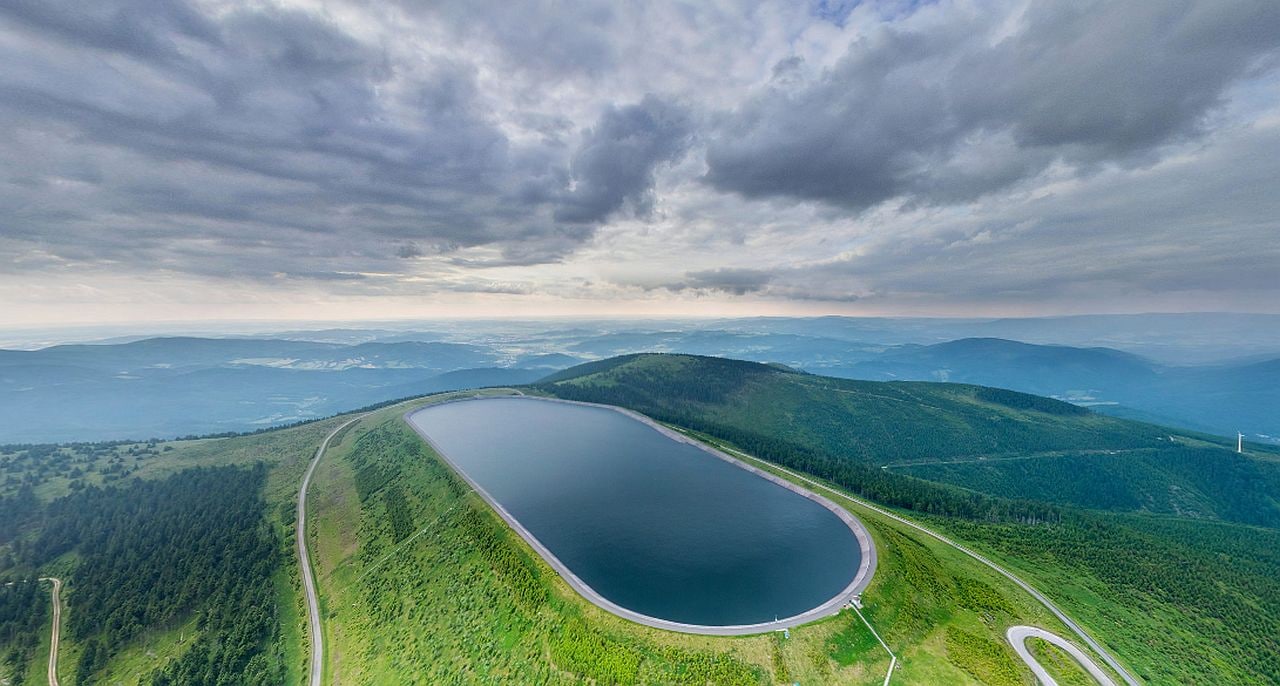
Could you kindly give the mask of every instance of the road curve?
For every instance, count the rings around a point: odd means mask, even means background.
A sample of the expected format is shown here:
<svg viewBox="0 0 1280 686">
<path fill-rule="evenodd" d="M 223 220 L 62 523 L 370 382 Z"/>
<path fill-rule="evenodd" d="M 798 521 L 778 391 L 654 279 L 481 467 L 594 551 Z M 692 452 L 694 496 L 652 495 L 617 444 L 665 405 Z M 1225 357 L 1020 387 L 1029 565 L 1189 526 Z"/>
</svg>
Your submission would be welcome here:
<svg viewBox="0 0 1280 686">
<path fill-rule="evenodd" d="M 1043 594 L 1012 573 L 983 556 L 957 543 L 942 535 L 862 499 L 843 493 L 813 479 L 783 467 L 761 460 L 739 450 L 721 445 L 723 449 L 747 459 L 754 460 L 837 496 L 902 523 L 960 551 L 1005 577 L 1028 593 L 1059 619 L 1109 664 L 1124 680 L 1130 686 L 1142 686 L 1140 682 L 1127 670 L 1105 649 Z"/>
<path fill-rule="evenodd" d="M 307 598 L 308 613 L 312 648 L 311 653 L 309 686 L 321 686 L 323 671 L 323 639 L 314 574 L 311 565 L 306 536 L 306 500 L 308 488 L 314 472 L 320 460 L 333 438 L 341 431 L 368 415 L 362 414 L 347 421 L 328 434 L 317 449 L 304 475 L 298 494 L 296 524 L 296 535 L 299 565 Z M 57 686 L 52 680 L 50 686 Z"/>
<path fill-rule="evenodd" d="M 1040 638 L 1066 651 L 1102 686 L 1116 686 L 1113 680 L 1082 651 L 1072 643 L 1057 635 L 1036 627 L 1024 626 L 1011 626 L 1005 635 L 1019 656 L 1029 667 L 1043 686 L 1059 686 L 1056 682 L 1030 652 L 1026 645 L 1028 638 Z"/>
<path fill-rule="evenodd" d="M 41 577 L 40 581 L 50 581 L 52 585 L 51 597 L 52 611 L 52 623 L 50 648 L 47 671 L 49 686 L 59 686 L 57 670 L 60 635 L 61 612 L 60 593 L 63 581 L 55 577 Z"/>
</svg>

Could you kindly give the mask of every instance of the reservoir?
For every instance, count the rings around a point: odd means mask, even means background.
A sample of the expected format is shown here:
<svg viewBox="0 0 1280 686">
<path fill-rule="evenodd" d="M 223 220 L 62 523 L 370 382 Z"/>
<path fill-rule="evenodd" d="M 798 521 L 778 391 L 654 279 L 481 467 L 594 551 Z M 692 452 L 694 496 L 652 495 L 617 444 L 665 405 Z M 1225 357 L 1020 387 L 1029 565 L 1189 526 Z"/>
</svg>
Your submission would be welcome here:
<svg viewBox="0 0 1280 686">
<path fill-rule="evenodd" d="M 859 521 L 822 499 L 791 490 L 640 418 L 608 407 L 526 398 L 485 398 L 430 406 L 408 414 L 408 420 L 572 586 L 591 601 L 618 615 L 655 626 L 700 633 L 746 633 L 793 625 L 832 613 L 867 584 L 874 569 L 874 550 Z"/>
</svg>

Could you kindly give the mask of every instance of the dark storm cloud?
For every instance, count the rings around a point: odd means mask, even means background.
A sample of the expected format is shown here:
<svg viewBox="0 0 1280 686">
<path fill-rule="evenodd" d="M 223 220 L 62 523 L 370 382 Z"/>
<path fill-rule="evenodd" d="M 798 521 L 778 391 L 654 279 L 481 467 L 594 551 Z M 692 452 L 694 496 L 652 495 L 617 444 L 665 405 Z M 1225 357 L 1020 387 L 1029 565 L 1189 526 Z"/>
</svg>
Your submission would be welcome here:
<svg viewBox="0 0 1280 686">
<path fill-rule="evenodd" d="M 619 273 L 650 297 L 744 297 L 841 302 L 975 302 L 1014 298 L 1110 298 L 1176 290 L 1273 292 L 1277 223 L 1280 3 L 1259 1 L 1079 2 L 1075 0 L 672 3 L 438 1 L 251 3 L 192 0 L 11 0 L 0 3 L 0 260 L 0 292 L 21 292 L 34 277 L 91 291 L 103 282 L 160 274 L 188 292 L 214 283 L 307 284 L 324 293 L 533 293 L 548 297 L 618 297 Z"/>
<path fill-rule="evenodd" d="M 1011 21 L 994 9 L 948 9 L 940 21 L 876 27 L 854 42 L 840 61 L 803 84 L 773 85 L 746 101 L 722 121 L 707 150 L 708 181 L 716 188 L 752 197 L 783 197 L 817 200 L 856 210 L 897 198 L 932 204 L 966 201 L 1033 176 L 1058 159 L 1083 168 L 1101 162 L 1135 163 L 1160 146 L 1202 133 L 1206 117 L 1236 80 L 1261 66 L 1272 66 L 1280 40 L 1280 2 L 1037 2 Z"/>
<path fill-rule="evenodd" d="M 714 293 L 739 296 L 762 292 L 775 277 L 771 271 L 751 268 L 724 267 L 713 269 L 685 272 L 680 278 L 668 280 L 641 278 L 620 278 L 612 280 L 616 285 L 639 288 L 646 291 L 664 290 L 676 293 L 687 292 L 699 295 Z"/>
<path fill-rule="evenodd" d="M 115 2 L 84 3 L 37 0 L 12 0 L 0 8 L 9 19 L 40 32 L 80 45 L 154 61 L 182 61 L 175 39 L 186 38 L 209 44 L 218 43 L 219 33 L 215 25 L 182 0 L 123 0 Z"/>
<path fill-rule="evenodd" d="M 559 220 L 571 223 L 592 223 L 601 221 L 627 204 L 638 216 L 646 216 L 652 211 L 654 171 L 658 164 L 672 161 L 685 152 L 691 131 L 691 120 L 685 109 L 647 95 L 640 103 L 618 108 L 610 107 L 586 135 L 582 144 L 573 156 L 571 168 L 574 187 L 554 216 Z"/>
<path fill-rule="evenodd" d="M 773 275 L 766 271 L 746 268 L 720 268 L 716 269 L 691 272 L 686 274 L 686 280 L 681 284 L 670 287 L 675 290 L 708 290 L 739 295 L 761 291 L 772 280 Z"/>
<path fill-rule="evenodd" d="M 1274 192 L 1274 181 L 1280 173 L 1280 126 L 1248 127 L 1220 135 L 1214 146 L 1197 159 L 1168 162 L 1135 175 L 1117 169 L 1082 184 L 1023 203 L 993 202 L 971 215 L 935 220 L 931 232 L 876 243 L 857 254 L 811 265 L 777 271 L 769 292 L 794 298 L 979 303 L 1123 302 L 1125 298 L 1179 297 L 1187 292 L 1229 294 L 1275 292 L 1280 254 L 1275 217 L 1280 217 L 1280 195 Z"/>
<path fill-rule="evenodd" d="M 417 246 L 413 244 L 404 244 L 396 248 L 395 255 L 403 259 L 410 259 L 423 256 L 424 252 Z"/>
<path fill-rule="evenodd" d="M 44 250 L 73 257 L 95 251 L 112 259 L 151 265 L 163 253 L 178 271 L 270 274 L 296 260 L 295 273 L 328 273 L 306 263 L 328 260 L 350 261 L 353 269 L 365 269 L 402 254 L 407 241 L 458 247 L 494 245 L 524 260 L 554 260 L 591 235 L 590 217 L 578 217 L 586 226 L 565 229 L 550 218 L 568 180 L 564 153 L 513 146 L 479 102 L 473 65 L 442 56 L 412 65 L 412 79 L 395 68 L 382 47 L 361 42 L 319 15 L 283 9 L 237 9 L 211 17 L 180 1 L 98 3 L 9 3 L 0 8 L 7 24 L 0 54 L 7 66 L 0 80 L 0 153 L 6 172 L 4 235 L 37 241 Z M 246 238 L 263 249 L 274 248 L 279 265 L 231 251 L 220 260 L 211 248 L 198 263 L 184 264 L 172 241 L 196 238 L 231 248 Z M 65 179 L 79 180 L 70 194 L 56 187 Z M 573 198 L 575 208 L 601 200 Z M 626 197 L 640 198 L 641 190 L 624 189 Z"/>
<path fill-rule="evenodd" d="M 618 16 L 613 2 L 588 0 L 567 3 L 550 0 L 529 0 L 514 3 L 500 0 L 400 0 L 399 4 L 415 15 L 442 19 L 452 34 L 494 48 L 508 68 L 534 72 L 544 79 L 557 80 L 569 74 L 602 74 L 616 67 L 618 56 L 610 33 Z"/>
</svg>

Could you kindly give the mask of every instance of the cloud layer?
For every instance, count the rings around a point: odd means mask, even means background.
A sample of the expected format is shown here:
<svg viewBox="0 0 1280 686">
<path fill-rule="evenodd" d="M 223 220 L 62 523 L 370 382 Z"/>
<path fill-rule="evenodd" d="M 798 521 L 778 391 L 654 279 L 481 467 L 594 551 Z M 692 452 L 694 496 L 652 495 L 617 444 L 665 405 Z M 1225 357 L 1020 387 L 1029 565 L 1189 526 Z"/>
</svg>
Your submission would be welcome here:
<svg viewBox="0 0 1280 686">
<path fill-rule="evenodd" d="M 96 3 L 14 0 L 0 10 L 0 262 L 0 298 L 19 319 L 66 318 L 106 300 L 143 316 L 155 302 L 202 304 L 260 299 L 269 315 L 273 292 L 323 303 L 385 302 L 404 315 L 431 313 L 428 304 L 486 302 L 519 311 L 530 302 L 595 303 L 593 313 L 630 301 L 676 312 L 689 303 L 751 301 L 785 312 L 788 303 L 839 311 L 1085 311 L 1093 309 L 1274 309 L 1280 297 L 1276 179 L 1280 179 L 1280 4 L 1247 0 L 1158 2 L 704 3 L 391 3 L 242 4 L 205 0 L 106 0 Z"/>
<path fill-rule="evenodd" d="M 897 198 L 938 205 L 965 202 L 1035 176 L 1057 161 L 1080 169 L 1103 163 L 1140 164 L 1161 147 L 1204 134 L 1211 109 L 1223 102 L 1226 89 L 1274 54 L 1280 29 L 1280 5 L 1273 3 L 1072 3 L 1036 3 L 1017 14 L 984 10 L 957 11 L 877 26 L 854 40 L 836 64 L 807 79 L 777 79 L 734 110 L 707 151 L 711 185 L 748 196 L 813 199 L 857 210 Z M 775 69 L 783 77 L 804 67 L 791 57 Z"/>
</svg>

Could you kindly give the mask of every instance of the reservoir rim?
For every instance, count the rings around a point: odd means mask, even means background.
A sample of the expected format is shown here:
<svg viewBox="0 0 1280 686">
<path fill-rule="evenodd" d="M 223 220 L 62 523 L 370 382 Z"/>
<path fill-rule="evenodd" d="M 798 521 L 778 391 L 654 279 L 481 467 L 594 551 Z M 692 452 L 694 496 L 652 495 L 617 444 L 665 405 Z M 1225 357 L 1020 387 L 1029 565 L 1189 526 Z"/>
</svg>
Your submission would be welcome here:
<svg viewBox="0 0 1280 686">
<path fill-rule="evenodd" d="M 504 399 L 508 397 L 463 397 L 412 409 L 401 415 L 405 422 L 461 478 L 582 597 L 607 612 L 642 625 L 682 633 L 725 636 L 756 634 L 793 628 L 838 613 L 840 609 L 854 600 L 869 585 L 877 566 L 876 548 L 865 525 L 849 511 L 826 498 L 772 473 L 745 462 L 713 447 L 677 432 L 638 412 L 611 405 L 536 396 L 521 395 L 508 398 L 558 403 L 611 410 L 638 421 L 674 441 L 694 446 L 712 455 L 814 502 L 836 515 L 853 533 L 860 547 L 859 568 L 850 583 L 835 596 L 813 609 L 771 622 L 725 625 L 707 625 L 684 623 L 644 614 L 619 605 L 601 594 L 579 577 L 550 550 L 494 497 L 469 475 L 422 429 L 411 420 L 411 415 L 452 403 Z"/>
</svg>

